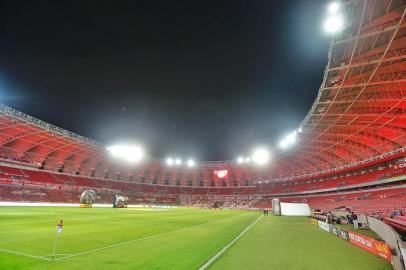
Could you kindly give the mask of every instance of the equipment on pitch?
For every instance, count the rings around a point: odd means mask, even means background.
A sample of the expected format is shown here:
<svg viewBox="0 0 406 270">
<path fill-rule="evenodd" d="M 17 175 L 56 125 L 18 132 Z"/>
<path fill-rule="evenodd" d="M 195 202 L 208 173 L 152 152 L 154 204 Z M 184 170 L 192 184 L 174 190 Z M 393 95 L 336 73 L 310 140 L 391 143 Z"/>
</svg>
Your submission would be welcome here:
<svg viewBox="0 0 406 270">
<path fill-rule="evenodd" d="M 63 221 L 62 218 L 58 224 L 57 223 L 56 230 L 56 235 L 55 239 L 52 253 L 51 258 L 52 261 L 54 258 L 57 245 L 58 237 L 60 233 L 61 235 L 63 228 Z"/>
<path fill-rule="evenodd" d="M 115 195 L 114 198 L 113 204 L 113 208 L 126 208 L 128 205 L 128 197 L 120 195 Z"/>
<path fill-rule="evenodd" d="M 306 203 L 288 203 L 280 202 L 279 199 L 272 199 L 272 210 L 274 215 L 291 216 L 310 216 L 311 214 L 310 208 L 308 204 Z"/>
<path fill-rule="evenodd" d="M 61 219 L 59 223 L 57 225 L 56 230 L 59 235 L 62 231 L 63 229 L 63 220 Z"/>
<path fill-rule="evenodd" d="M 272 199 L 272 208 L 273 214 L 278 216 L 281 215 L 281 208 L 279 199 Z"/>
<path fill-rule="evenodd" d="M 83 208 L 89 208 L 93 206 L 91 205 L 95 202 L 96 196 L 96 192 L 93 190 L 84 190 L 81 195 L 80 198 L 80 207 Z"/>
<path fill-rule="evenodd" d="M 284 203 L 282 202 L 280 203 L 281 207 L 281 215 L 286 216 L 309 216 L 311 215 L 311 211 L 309 205 L 306 203 Z"/>
</svg>

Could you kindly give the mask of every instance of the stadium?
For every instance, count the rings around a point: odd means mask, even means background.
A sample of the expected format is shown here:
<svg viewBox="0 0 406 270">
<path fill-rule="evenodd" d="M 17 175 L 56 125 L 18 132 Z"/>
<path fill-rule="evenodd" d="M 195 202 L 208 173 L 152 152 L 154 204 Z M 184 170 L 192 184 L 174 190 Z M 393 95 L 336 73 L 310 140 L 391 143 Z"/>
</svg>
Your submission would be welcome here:
<svg viewBox="0 0 406 270">
<path fill-rule="evenodd" d="M 204 161 L 173 156 L 159 157 L 151 155 L 140 145 L 108 145 L 38 119 L 4 104 L 0 105 L 0 269 L 161 269 L 348 269 L 361 270 L 385 269 L 406 270 L 406 1 L 348 0 L 330 6 L 326 27 L 333 32 L 324 71 L 320 76 L 321 85 L 314 103 L 301 123 L 276 146 L 255 148 L 253 152 L 230 160 Z M 346 17 L 345 23 L 340 20 L 344 13 Z"/>
</svg>

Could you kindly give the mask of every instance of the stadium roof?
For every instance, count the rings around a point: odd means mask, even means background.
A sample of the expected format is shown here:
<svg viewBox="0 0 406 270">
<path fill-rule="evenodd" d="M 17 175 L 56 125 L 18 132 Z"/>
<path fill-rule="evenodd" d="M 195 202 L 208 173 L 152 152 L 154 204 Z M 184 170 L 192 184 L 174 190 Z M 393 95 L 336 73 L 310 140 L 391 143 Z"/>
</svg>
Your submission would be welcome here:
<svg viewBox="0 0 406 270">
<path fill-rule="evenodd" d="M 328 61 L 317 97 L 312 107 L 298 129 L 298 144 L 286 150 L 274 150 L 272 161 L 261 173 L 271 179 L 283 179 L 338 170 L 404 154 L 406 142 L 406 60 L 406 36 L 405 1 L 345 1 L 342 6 L 346 19 L 346 27 L 343 32 L 334 36 L 329 50 Z M 94 169 L 109 171 L 130 170 L 132 165 L 117 162 L 110 158 L 105 145 L 95 141 L 51 125 L 1 104 L 0 109 L 0 135 L 1 155 L 14 157 L 37 165 L 44 162 L 47 168 L 54 170 L 62 166 L 67 171 L 79 171 L 87 173 Z M 210 167 L 241 167 L 233 161 L 198 162 L 198 164 Z M 162 161 L 158 159 L 153 159 L 154 164 Z"/>
</svg>

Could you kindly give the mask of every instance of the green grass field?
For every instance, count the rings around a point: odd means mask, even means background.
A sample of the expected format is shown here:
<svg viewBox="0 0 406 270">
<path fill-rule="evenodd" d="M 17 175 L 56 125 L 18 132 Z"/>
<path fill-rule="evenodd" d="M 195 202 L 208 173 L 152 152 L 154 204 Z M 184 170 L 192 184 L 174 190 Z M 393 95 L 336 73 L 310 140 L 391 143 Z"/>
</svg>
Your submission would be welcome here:
<svg viewBox="0 0 406 270">
<path fill-rule="evenodd" d="M 104 209 L 100 208 L 86 209 L 55 207 L 0 207 L 0 270 L 14 269 L 35 270 L 53 269 L 58 270 L 81 269 L 164 269 L 197 269 L 237 236 L 260 216 L 260 212 L 242 211 L 180 209 Z M 298 217 L 278 217 L 268 216 L 261 219 L 213 264 L 209 269 L 303 269 L 316 270 L 321 269 L 373 270 L 392 269 L 389 263 L 329 234 L 310 224 L 308 218 Z M 56 260 L 50 261 L 51 254 L 56 233 L 55 228 L 57 221 L 64 218 L 64 229 L 58 240 Z"/>
</svg>

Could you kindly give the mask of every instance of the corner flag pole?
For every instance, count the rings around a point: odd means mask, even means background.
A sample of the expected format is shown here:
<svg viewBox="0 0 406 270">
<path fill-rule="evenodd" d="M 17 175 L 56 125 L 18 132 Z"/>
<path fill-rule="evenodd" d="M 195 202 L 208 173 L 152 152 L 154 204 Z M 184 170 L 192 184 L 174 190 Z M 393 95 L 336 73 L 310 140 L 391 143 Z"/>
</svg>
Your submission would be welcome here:
<svg viewBox="0 0 406 270">
<path fill-rule="evenodd" d="M 58 237 L 59 234 L 56 234 L 56 236 L 53 249 L 51 260 L 55 259 L 54 258 L 56 248 Z"/>
<path fill-rule="evenodd" d="M 59 235 L 62 231 L 63 225 L 63 221 L 62 218 L 58 224 L 57 223 L 56 230 L 56 235 L 54 244 L 53 249 L 51 260 L 53 261 L 56 249 L 58 238 Z"/>
</svg>

